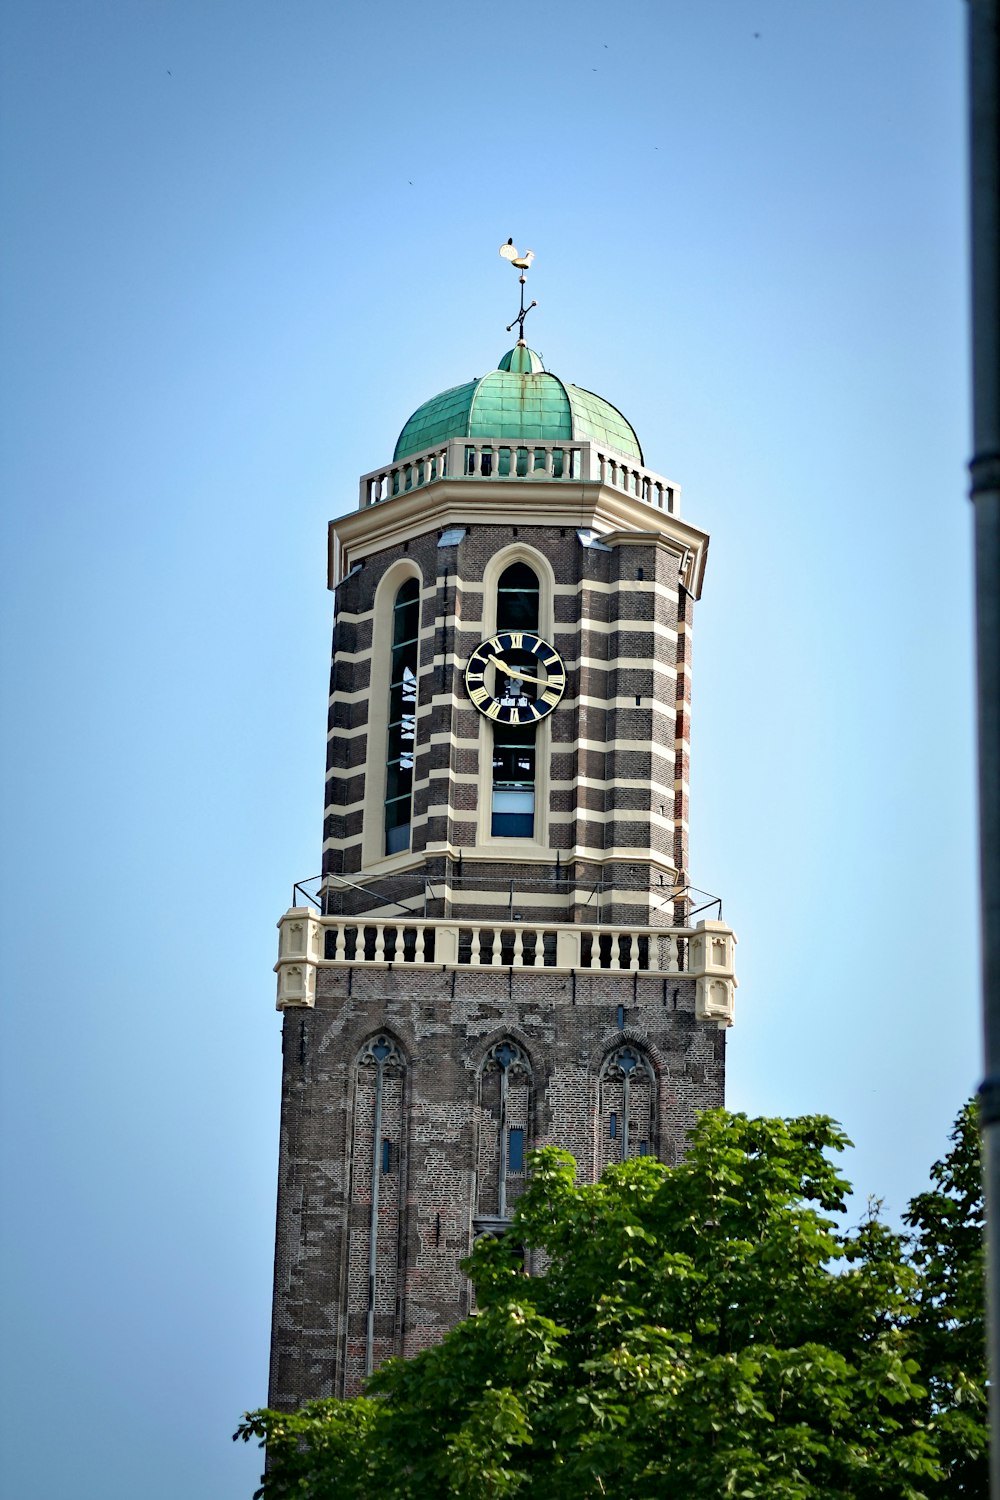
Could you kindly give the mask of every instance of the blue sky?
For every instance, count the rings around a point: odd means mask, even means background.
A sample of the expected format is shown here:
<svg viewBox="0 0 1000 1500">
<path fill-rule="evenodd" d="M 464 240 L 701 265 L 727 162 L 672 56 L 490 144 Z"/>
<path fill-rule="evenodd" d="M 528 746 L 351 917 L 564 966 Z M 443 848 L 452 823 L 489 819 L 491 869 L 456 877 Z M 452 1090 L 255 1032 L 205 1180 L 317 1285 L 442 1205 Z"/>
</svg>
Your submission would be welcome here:
<svg viewBox="0 0 1000 1500">
<path fill-rule="evenodd" d="M 274 927 L 296 881 L 319 869 L 330 600 L 324 589 L 326 519 L 355 505 L 357 476 L 387 459 L 403 421 L 424 398 L 496 365 L 516 303 L 516 279 L 495 252 L 508 236 L 535 249 L 529 333 L 550 369 L 620 405 L 641 436 L 649 465 L 683 485 L 685 516 L 713 533 L 705 592 L 695 616 L 691 868 L 740 935 L 738 1025 L 730 1035 L 729 1104 L 758 1113 L 832 1112 L 857 1141 L 848 1172 L 895 1214 L 919 1188 L 979 1070 L 974 864 L 963 9 L 957 0 L 692 0 L 494 7 L 382 4 L 23 0 L 5 7 L 0 40 L 4 499 L 4 1106 L 9 1494 L 40 1500 L 234 1500 L 251 1494 L 259 1457 L 228 1442 L 240 1411 L 265 1399 L 279 1079 L 279 1021 L 273 1010 Z"/>
</svg>

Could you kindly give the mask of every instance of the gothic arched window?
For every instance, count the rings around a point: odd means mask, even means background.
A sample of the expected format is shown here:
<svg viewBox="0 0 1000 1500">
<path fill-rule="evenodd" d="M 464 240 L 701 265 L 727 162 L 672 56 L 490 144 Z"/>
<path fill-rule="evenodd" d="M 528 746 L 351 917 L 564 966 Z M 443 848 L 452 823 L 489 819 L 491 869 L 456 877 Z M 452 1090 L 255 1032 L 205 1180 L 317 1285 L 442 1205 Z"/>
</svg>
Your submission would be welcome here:
<svg viewBox="0 0 1000 1500">
<path fill-rule="evenodd" d="M 480 1079 L 480 1114 L 477 1211 L 480 1217 L 507 1219 L 525 1181 L 531 1101 L 531 1066 L 524 1049 L 506 1037 L 491 1048 L 484 1059 Z"/>
<path fill-rule="evenodd" d="M 404 1158 L 404 1102 L 405 1062 L 400 1048 L 392 1037 L 382 1032 L 366 1041 L 358 1056 L 355 1071 L 351 1159 L 350 1222 L 359 1226 L 351 1231 L 352 1244 L 347 1325 L 347 1389 L 353 1388 L 388 1356 L 399 1353 L 397 1331 L 399 1237 L 404 1188 L 401 1170 Z M 367 1241 L 367 1264 L 353 1247 Z"/>
<path fill-rule="evenodd" d="M 493 760 L 491 830 L 493 836 L 532 838 L 535 830 L 536 725 L 498 724 L 493 727 Z M 512 564 L 499 576 L 497 591 L 496 625 L 497 631 L 514 629 L 536 631 L 539 627 L 539 584 L 537 576 L 527 564 L 519 561 Z M 534 658 L 526 651 L 522 662 L 512 655 L 507 656 L 514 667 L 523 665 L 526 671 L 538 671 Z M 502 688 L 498 682 L 498 697 Z"/>
<path fill-rule="evenodd" d="M 419 584 L 416 578 L 408 578 L 396 593 L 392 616 L 389 717 L 387 743 L 387 769 L 384 814 L 384 853 L 392 854 L 408 849 L 410 845 L 414 756 L 415 751 L 420 614 Z"/>
<path fill-rule="evenodd" d="M 608 1165 L 641 1155 L 655 1155 L 656 1083 L 654 1071 L 649 1061 L 640 1049 L 630 1043 L 618 1048 L 605 1059 L 600 1076 L 599 1134 L 597 1160 L 598 1173 L 602 1172 Z"/>
</svg>

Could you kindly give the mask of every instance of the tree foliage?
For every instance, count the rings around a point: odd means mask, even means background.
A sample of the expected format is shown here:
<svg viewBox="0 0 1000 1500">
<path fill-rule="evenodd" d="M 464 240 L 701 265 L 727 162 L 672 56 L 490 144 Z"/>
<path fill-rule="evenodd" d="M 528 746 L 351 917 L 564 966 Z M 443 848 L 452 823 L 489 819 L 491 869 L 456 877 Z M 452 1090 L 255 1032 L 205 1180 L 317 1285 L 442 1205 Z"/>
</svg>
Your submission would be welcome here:
<svg viewBox="0 0 1000 1500">
<path fill-rule="evenodd" d="M 951 1135 L 952 1150 L 931 1168 L 932 1188 L 912 1200 L 905 1218 L 914 1232 L 910 1257 L 918 1273 L 914 1312 L 908 1329 L 925 1387 L 924 1418 L 934 1437 L 944 1478 L 933 1494 L 943 1497 L 985 1496 L 989 1493 L 985 1347 L 983 1235 L 984 1215 L 978 1124 L 975 1108 L 970 1102 L 958 1117 Z"/>
<path fill-rule="evenodd" d="M 830 1157 L 850 1143 L 829 1118 L 756 1119 L 713 1110 L 700 1117 L 684 1161 L 671 1168 L 647 1157 L 610 1169 L 596 1185 L 578 1186 L 572 1157 L 553 1148 L 537 1152 L 507 1240 L 480 1239 L 467 1265 L 479 1309 L 434 1347 L 407 1361 L 391 1360 L 369 1383 L 365 1398 L 313 1402 L 292 1415 L 266 1411 L 249 1414 L 235 1436 L 268 1444 L 271 1465 L 258 1495 L 268 1500 L 341 1500 L 380 1495 L 386 1500 L 501 1500 L 514 1496 L 543 1500 L 688 1500 L 692 1496 L 817 1500 L 985 1494 L 979 1148 L 971 1110 L 959 1117 L 950 1155 L 932 1169 L 932 1188 L 909 1206 L 910 1237 L 895 1234 L 872 1211 L 849 1233 L 836 1227 L 850 1187 Z M 533 1274 L 511 1253 L 510 1244 L 527 1247 Z"/>
</svg>

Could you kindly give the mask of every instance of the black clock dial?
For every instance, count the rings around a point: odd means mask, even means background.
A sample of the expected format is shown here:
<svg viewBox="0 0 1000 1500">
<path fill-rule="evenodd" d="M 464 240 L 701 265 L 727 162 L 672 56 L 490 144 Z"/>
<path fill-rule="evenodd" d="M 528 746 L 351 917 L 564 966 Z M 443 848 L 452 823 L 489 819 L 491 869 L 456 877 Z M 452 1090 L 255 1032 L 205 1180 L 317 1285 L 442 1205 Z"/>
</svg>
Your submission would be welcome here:
<svg viewBox="0 0 1000 1500">
<path fill-rule="evenodd" d="M 564 662 L 552 645 L 531 631 L 503 630 L 479 645 L 468 662 L 465 673 L 467 691 L 475 706 L 488 718 L 498 723 L 525 724 L 536 722 L 552 711 L 562 698 L 567 683 Z"/>
</svg>

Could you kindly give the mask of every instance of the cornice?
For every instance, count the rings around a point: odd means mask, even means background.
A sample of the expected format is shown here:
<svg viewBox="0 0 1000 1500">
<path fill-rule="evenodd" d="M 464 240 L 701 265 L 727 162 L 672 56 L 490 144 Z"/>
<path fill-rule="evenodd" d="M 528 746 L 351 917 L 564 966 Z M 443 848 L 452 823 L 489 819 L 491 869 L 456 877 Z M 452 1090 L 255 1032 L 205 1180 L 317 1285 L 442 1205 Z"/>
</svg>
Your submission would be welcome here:
<svg viewBox="0 0 1000 1500">
<path fill-rule="evenodd" d="M 382 550 L 412 540 L 426 532 L 453 526 L 496 525 L 549 525 L 597 530 L 606 546 L 643 543 L 662 546 L 681 557 L 681 578 L 689 593 L 700 598 L 709 539 L 707 533 L 685 521 L 610 486 L 592 481 L 505 481 L 443 479 L 334 519 L 329 523 L 330 549 L 329 588 L 337 586 L 333 568 L 334 538 L 340 544 L 342 577 L 354 564 Z"/>
</svg>

